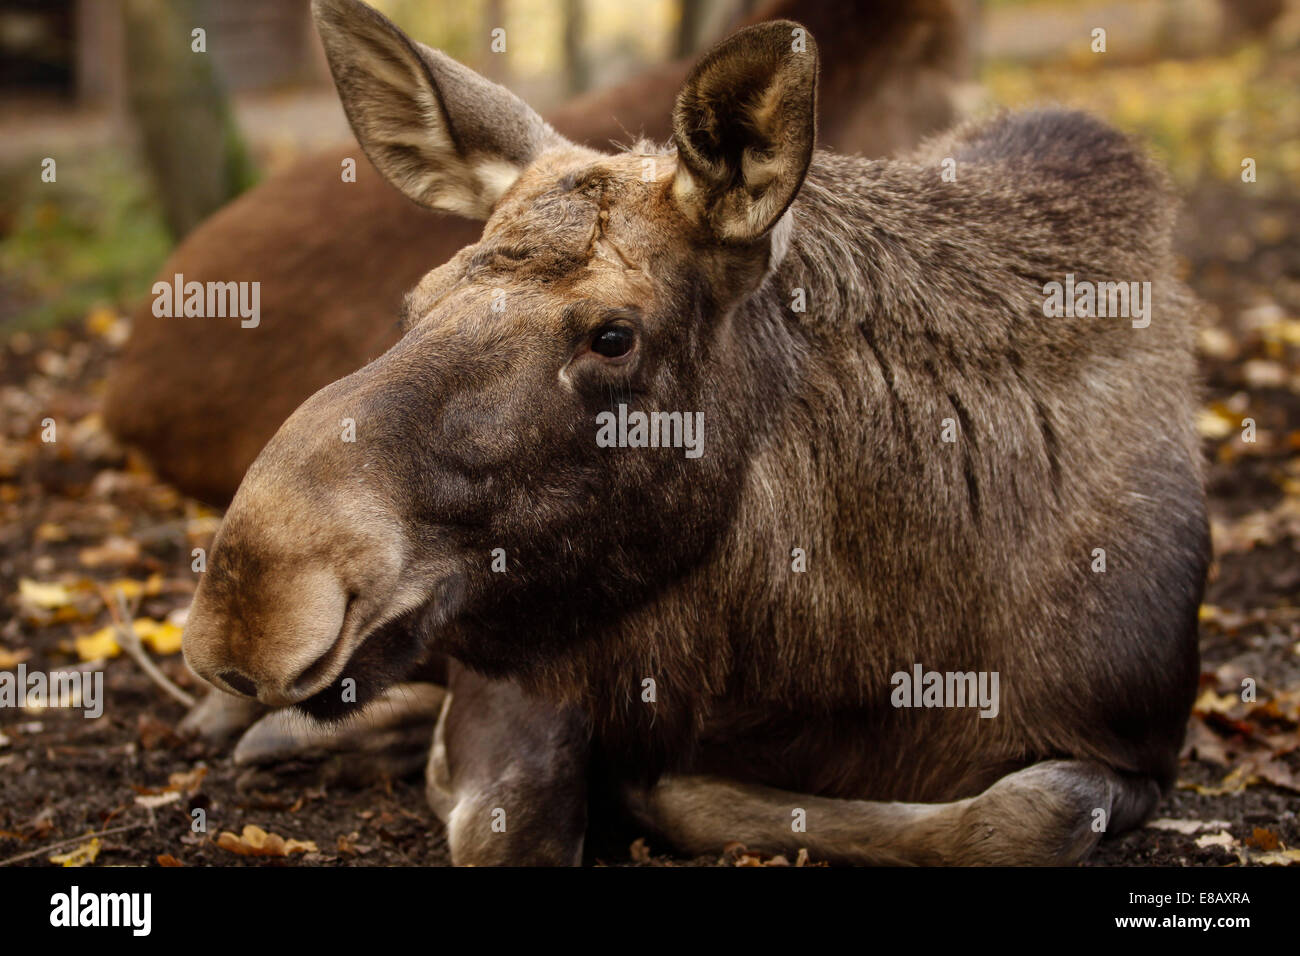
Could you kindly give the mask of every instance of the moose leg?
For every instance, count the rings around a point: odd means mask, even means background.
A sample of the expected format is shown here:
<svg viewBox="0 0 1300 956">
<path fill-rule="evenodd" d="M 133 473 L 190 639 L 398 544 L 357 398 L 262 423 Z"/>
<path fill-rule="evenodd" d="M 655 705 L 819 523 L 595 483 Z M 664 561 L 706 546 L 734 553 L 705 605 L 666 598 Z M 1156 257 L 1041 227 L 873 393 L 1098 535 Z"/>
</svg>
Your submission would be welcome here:
<svg viewBox="0 0 1300 956">
<path fill-rule="evenodd" d="M 1149 777 L 1121 775 L 1098 763 L 1067 760 L 1044 761 L 1003 777 L 979 795 L 954 802 L 933 804 L 861 801 L 817 797 L 705 776 L 665 777 L 650 789 L 630 792 L 630 810 L 643 824 L 651 827 L 683 851 L 694 854 L 718 853 L 727 842 L 739 841 L 751 849 L 791 854 L 805 847 L 813 857 L 837 863 L 875 865 L 1061 865 L 1078 863 L 1093 849 L 1104 831 L 1119 832 L 1140 824 L 1159 799 L 1159 787 Z M 794 823 L 805 821 L 804 832 L 797 832 Z"/>
<path fill-rule="evenodd" d="M 377 779 L 401 777 L 420 771 L 426 761 L 428 743 L 442 705 L 446 675 L 446 660 L 431 658 L 412 673 L 410 682 L 390 686 L 356 715 L 339 725 L 320 725 L 291 709 L 271 711 L 263 704 L 213 688 L 185 716 L 177 728 L 183 736 L 196 737 L 213 746 L 223 745 L 232 738 L 240 737 L 233 753 L 236 766 L 265 768 L 243 778 L 250 783 L 273 785 L 276 775 L 313 777 L 333 784 L 364 785 Z"/>
<path fill-rule="evenodd" d="M 197 702 L 180 722 L 178 729 L 182 735 L 195 737 L 212 744 L 219 744 L 244 731 L 268 711 L 265 706 L 254 700 L 238 697 L 213 687 L 206 695 Z"/>
<path fill-rule="evenodd" d="M 581 715 L 528 697 L 513 682 L 489 680 L 452 661 L 449 670 L 449 690 L 435 734 L 426 775 L 426 791 L 431 808 L 445 822 L 453 863 L 458 865 L 580 865 L 587 822 L 587 767 L 590 731 Z"/>
<path fill-rule="evenodd" d="M 241 738 L 232 756 L 236 767 L 267 767 L 272 780 L 290 767 L 306 765 L 309 776 L 325 782 L 361 786 L 383 779 L 399 779 L 419 772 L 426 762 L 431 732 L 445 696 L 445 689 L 429 683 L 411 683 L 389 686 L 360 713 L 338 725 L 321 725 L 292 710 L 273 711 L 254 724 Z M 249 776 L 260 781 L 265 775 L 259 772 Z"/>
</svg>

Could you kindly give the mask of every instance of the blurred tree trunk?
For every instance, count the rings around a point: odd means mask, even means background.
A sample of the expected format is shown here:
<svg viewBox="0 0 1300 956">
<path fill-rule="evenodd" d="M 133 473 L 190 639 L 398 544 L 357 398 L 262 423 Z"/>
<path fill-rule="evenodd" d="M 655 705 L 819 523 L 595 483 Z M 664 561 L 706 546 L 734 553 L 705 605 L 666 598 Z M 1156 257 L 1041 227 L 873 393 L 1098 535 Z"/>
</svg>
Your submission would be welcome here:
<svg viewBox="0 0 1300 956">
<path fill-rule="evenodd" d="M 674 58 L 679 59 L 692 55 L 701 46 L 703 28 L 709 18 L 711 4 L 710 0 L 679 0 L 679 15 L 677 32 L 674 44 Z"/>
<path fill-rule="evenodd" d="M 192 52 L 191 30 L 206 25 L 197 21 L 192 0 L 122 0 L 127 59 L 127 90 L 131 113 L 140 134 L 145 158 L 154 176 L 170 231 L 179 240 L 210 214 L 253 183 L 256 173 L 241 140 L 228 102 L 206 52 Z"/>
<path fill-rule="evenodd" d="M 1286 0 L 1220 0 L 1220 6 L 1226 20 L 1238 31 L 1254 36 L 1261 36 L 1267 33 L 1286 9 Z"/>
<path fill-rule="evenodd" d="M 563 0 L 564 29 L 563 34 L 564 58 L 567 81 L 567 90 L 570 95 L 581 93 L 590 87 L 591 82 L 590 67 L 585 49 L 586 31 L 586 19 L 585 0 Z"/>
</svg>

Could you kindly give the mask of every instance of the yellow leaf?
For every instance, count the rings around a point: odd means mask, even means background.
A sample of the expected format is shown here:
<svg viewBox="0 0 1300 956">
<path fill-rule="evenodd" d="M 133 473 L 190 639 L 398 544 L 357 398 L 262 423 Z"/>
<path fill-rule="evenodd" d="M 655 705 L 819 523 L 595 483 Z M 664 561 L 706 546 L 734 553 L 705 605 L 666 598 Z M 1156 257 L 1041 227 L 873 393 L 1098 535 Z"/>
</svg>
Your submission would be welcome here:
<svg viewBox="0 0 1300 956">
<path fill-rule="evenodd" d="M 100 841 L 93 837 L 90 841 L 65 854 L 53 855 L 49 857 L 50 862 L 58 863 L 66 867 L 80 867 L 94 862 L 100 850 Z"/>
<path fill-rule="evenodd" d="M 87 330 L 96 335 L 107 336 L 119 320 L 119 316 L 116 310 L 103 305 L 93 307 L 87 316 L 86 323 Z"/>
<path fill-rule="evenodd" d="M 155 596 L 161 593 L 162 583 L 162 574 L 155 574 L 143 582 L 128 578 L 121 578 L 109 583 L 106 587 L 111 594 L 114 590 L 120 590 L 127 600 L 132 600 L 141 596 Z"/>
<path fill-rule="evenodd" d="M 1288 319 L 1282 321 L 1263 326 L 1260 330 L 1260 335 L 1266 339 L 1280 341 L 1291 346 L 1300 346 L 1300 321 Z"/>
<path fill-rule="evenodd" d="M 74 643 L 77 654 L 81 660 L 86 661 L 115 657 L 122 653 L 116 639 L 114 628 L 107 627 L 86 636 L 75 638 Z"/>
<path fill-rule="evenodd" d="M 1226 713 L 1233 709 L 1237 704 L 1241 703 L 1240 698 L 1231 694 L 1220 696 L 1216 694 L 1212 688 L 1206 688 L 1196 700 L 1193 706 L 1193 710 L 1200 713 L 1216 712 L 1221 713 Z"/>
<path fill-rule="evenodd" d="M 4 647 L 0 647 L 0 670 L 11 670 L 31 656 L 31 650 L 25 650 L 10 651 Z"/>
<path fill-rule="evenodd" d="M 181 648 L 183 629 L 172 622 L 161 622 L 147 618 L 139 618 L 132 622 L 132 629 L 141 642 L 155 654 L 166 655 L 177 653 Z M 106 627 L 86 636 L 76 638 L 74 644 L 81 660 L 93 660 L 108 657 L 116 657 L 121 652 L 115 627 Z"/>
<path fill-rule="evenodd" d="M 181 650 L 183 629 L 171 622 L 157 622 L 146 619 L 141 619 L 134 622 L 135 628 L 143 643 L 149 647 L 155 654 L 162 655 L 174 654 Z M 141 625 L 149 625 L 142 630 Z"/>
<path fill-rule="evenodd" d="M 1197 428 L 1201 436 L 1210 439 L 1221 439 L 1226 437 L 1238 428 L 1238 423 L 1214 409 L 1206 408 L 1200 410 L 1197 415 Z"/>
<path fill-rule="evenodd" d="M 1227 360 L 1235 358 L 1238 352 L 1238 346 L 1236 340 L 1229 334 L 1223 330 L 1215 327 L 1204 327 L 1198 334 L 1198 346 L 1200 351 L 1207 356 Z"/>
<path fill-rule="evenodd" d="M 60 525 L 50 522 L 44 522 L 37 527 L 34 536 L 38 541 L 47 542 L 59 542 L 66 541 L 69 536 L 67 530 Z"/>
<path fill-rule="evenodd" d="M 55 610 L 69 605 L 72 601 L 72 594 L 65 586 L 55 583 L 40 583 L 23 577 L 19 582 L 19 595 L 22 600 L 37 607 L 48 610 Z"/>
</svg>

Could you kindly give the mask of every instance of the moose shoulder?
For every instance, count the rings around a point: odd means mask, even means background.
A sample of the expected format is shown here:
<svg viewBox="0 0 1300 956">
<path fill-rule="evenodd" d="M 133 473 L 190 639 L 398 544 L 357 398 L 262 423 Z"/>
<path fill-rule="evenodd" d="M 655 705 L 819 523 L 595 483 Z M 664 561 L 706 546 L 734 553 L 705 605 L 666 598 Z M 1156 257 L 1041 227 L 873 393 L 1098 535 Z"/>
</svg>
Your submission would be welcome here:
<svg viewBox="0 0 1300 956">
<path fill-rule="evenodd" d="M 687 852 L 711 852 L 728 843 L 865 863 L 1074 862 L 1102 837 L 1139 824 L 1171 781 L 1198 674 L 1195 625 L 1209 550 L 1193 410 L 1190 299 L 1172 273 L 1170 205 L 1162 178 L 1128 139 L 1079 113 L 1008 114 L 958 130 L 904 162 L 876 162 L 814 151 L 817 47 L 798 24 L 777 21 L 741 31 L 708 53 L 688 76 L 673 111 L 673 147 L 606 155 L 565 142 L 516 97 L 402 33 L 358 0 L 315 0 L 317 21 L 350 122 L 373 164 L 416 203 L 484 216 L 483 239 L 425 277 L 407 297 L 407 334 L 381 358 L 314 395 L 286 422 L 249 471 L 219 532 L 186 629 L 185 654 L 196 671 L 227 692 L 333 719 L 372 699 L 429 653 L 451 656 L 450 694 L 433 745 L 428 786 L 458 862 L 570 862 L 582 857 L 588 787 L 615 788 L 632 814 Z M 1045 288 L 1070 276 L 1089 282 L 1151 282 L 1145 325 L 1084 308 L 1044 315 Z M 702 422 L 698 456 L 655 442 L 597 441 L 600 422 L 639 412 Z"/>
</svg>

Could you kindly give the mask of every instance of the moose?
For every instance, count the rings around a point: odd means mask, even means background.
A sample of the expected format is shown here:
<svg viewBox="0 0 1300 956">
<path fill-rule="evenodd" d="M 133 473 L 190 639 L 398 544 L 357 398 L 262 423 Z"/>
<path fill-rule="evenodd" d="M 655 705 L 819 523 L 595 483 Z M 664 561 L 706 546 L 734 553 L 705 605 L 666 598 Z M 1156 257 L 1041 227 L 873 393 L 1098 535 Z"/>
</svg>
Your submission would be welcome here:
<svg viewBox="0 0 1300 956">
<path fill-rule="evenodd" d="M 185 629 L 184 656 L 197 673 L 232 696 L 328 721 L 349 717 L 435 657 L 446 661 L 447 690 L 427 762 L 427 793 L 458 864 L 577 864 L 602 813 L 617 812 L 684 853 L 714 853 L 729 842 L 849 864 L 1070 864 L 1147 818 L 1172 780 L 1198 676 L 1197 617 L 1210 550 L 1194 411 L 1193 299 L 1175 277 L 1170 248 L 1172 202 L 1164 176 L 1129 138 L 1082 114 L 1054 109 L 1006 114 L 961 126 L 901 160 L 866 160 L 815 149 L 818 47 L 806 28 L 786 20 L 750 26 L 713 47 L 687 75 L 673 107 L 671 142 L 609 154 L 567 142 L 516 96 L 407 36 L 361 0 L 314 0 L 313 12 L 348 119 L 373 165 L 415 203 L 485 219 L 481 240 L 423 277 L 404 300 L 404 336 L 384 355 L 305 400 L 251 465 L 218 532 Z M 706 437 L 698 458 L 672 448 L 596 443 L 597 417 L 620 409 L 702 414 Z M 1069 274 L 1094 282 L 1151 281 L 1149 324 L 1077 308 L 1048 318 L 1043 288 Z M 952 699 L 953 674 L 999 699 L 987 708 Z M 914 674 L 923 687 L 901 695 L 897 677 Z"/>
</svg>

